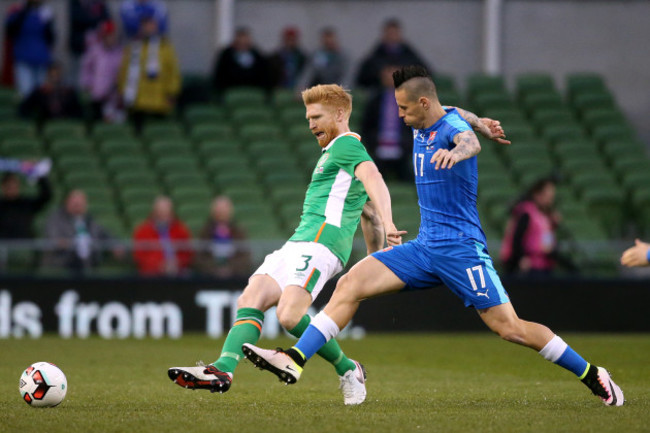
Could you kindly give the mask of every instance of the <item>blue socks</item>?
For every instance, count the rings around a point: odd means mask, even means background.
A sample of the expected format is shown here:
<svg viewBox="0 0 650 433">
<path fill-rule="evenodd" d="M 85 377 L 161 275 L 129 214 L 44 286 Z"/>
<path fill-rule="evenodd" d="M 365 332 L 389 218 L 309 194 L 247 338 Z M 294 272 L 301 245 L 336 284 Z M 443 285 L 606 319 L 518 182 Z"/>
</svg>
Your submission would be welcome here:
<svg viewBox="0 0 650 433">
<path fill-rule="evenodd" d="M 326 337 L 311 323 L 304 332 L 300 339 L 294 346 L 303 356 L 307 360 L 311 358 L 323 346 L 327 343 Z"/>
</svg>

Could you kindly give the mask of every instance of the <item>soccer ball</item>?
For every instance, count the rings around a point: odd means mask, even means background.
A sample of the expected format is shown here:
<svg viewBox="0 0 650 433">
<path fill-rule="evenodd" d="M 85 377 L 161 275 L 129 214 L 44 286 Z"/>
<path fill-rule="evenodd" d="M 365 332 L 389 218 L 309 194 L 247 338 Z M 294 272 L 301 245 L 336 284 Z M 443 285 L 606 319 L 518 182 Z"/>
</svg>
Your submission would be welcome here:
<svg viewBox="0 0 650 433">
<path fill-rule="evenodd" d="M 67 380 L 64 374 L 56 365 L 46 362 L 37 362 L 28 367 L 22 374 L 20 378 L 19 390 L 22 398 L 25 402 L 33 407 L 55 407 L 63 401 L 66 395 L 67 389 Z"/>
</svg>

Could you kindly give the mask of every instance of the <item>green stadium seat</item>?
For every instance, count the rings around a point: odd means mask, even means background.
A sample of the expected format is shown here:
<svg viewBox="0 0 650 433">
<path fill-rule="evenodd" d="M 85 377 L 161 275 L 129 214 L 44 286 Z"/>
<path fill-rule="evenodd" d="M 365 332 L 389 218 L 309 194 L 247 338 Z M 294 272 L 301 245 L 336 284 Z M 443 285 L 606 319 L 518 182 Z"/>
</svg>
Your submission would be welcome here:
<svg viewBox="0 0 650 433">
<path fill-rule="evenodd" d="M 622 180 L 622 185 L 629 191 L 633 193 L 636 188 L 640 187 L 644 187 L 650 185 L 650 171 L 640 171 L 636 172 L 629 172 L 623 175 Z"/>
<path fill-rule="evenodd" d="M 125 204 L 124 209 L 124 213 L 128 222 L 128 224 L 131 229 L 135 228 L 138 224 L 142 223 L 151 213 L 153 203 L 149 202 L 146 203 L 142 202 L 134 203 Z"/>
<path fill-rule="evenodd" d="M 544 128 L 541 134 L 544 139 L 556 145 L 559 142 L 573 139 L 580 140 L 587 138 L 584 129 L 577 124 L 567 124 L 565 125 L 550 125 Z"/>
<path fill-rule="evenodd" d="M 507 93 L 481 93 L 474 96 L 473 101 L 473 105 L 479 113 L 483 113 L 487 109 L 514 109 L 515 105 L 510 97 Z"/>
<path fill-rule="evenodd" d="M 439 100 L 443 105 L 448 106 L 460 106 L 464 103 L 462 97 L 458 91 L 452 90 L 438 90 L 438 96 Z"/>
<path fill-rule="evenodd" d="M 103 142 L 109 140 L 126 140 L 134 138 L 133 130 L 131 128 L 128 124 L 117 124 L 95 123 L 92 130 L 92 138 L 98 142 Z"/>
<path fill-rule="evenodd" d="M 133 173 L 140 172 L 147 172 L 152 170 L 148 160 L 143 156 L 130 155 L 132 156 L 111 156 L 106 162 L 106 167 L 111 174 L 115 175 L 121 172 L 129 172 Z"/>
<path fill-rule="evenodd" d="M 251 123 L 251 124 L 242 125 L 239 130 L 239 135 L 244 144 L 259 140 L 270 139 L 275 139 L 281 137 L 281 133 L 282 131 L 279 125 L 272 123 L 264 124 L 260 123 L 260 124 Z M 308 128 L 304 127 L 307 131 Z"/>
<path fill-rule="evenodd" d="M 187 107 L 184 112 L 183 116 L 185 121 L 189 125 L 219 123 L 225 118 L 225 111 L 222 107 L 210 104 L 196 104 Z"/>
<path fill-rule="evenodd" d="M 270 188 L 271 199 L 279 206 L 286 204 L 294 204 L 294 211 L 296 211 L 296 207 L 301 208 L 304 201 L 306 192 L 305 185 L 286 185 L 282 187 L 277 186 L 277 187 Z"/>
<path fill-rule="evenodd" d="M 456 79 L 453 75 L 436 73 L 433 78 L 437 91 L 457 91 Z"/>
<path fill-rule="evenodd" d="M 108 189 L 109 185 L 107 178 L 101 171 L 97 171 L 89 170 L 90 171 L 65 172 L 63 178 L 68 189 L 85 189 L 89 188 L 94 189 Z"/>
<path fill-rule="evenodd" d="M 42 154 L 42 145 L 41 141 L 35 138 L 7 138 L 0 141 L 0 151 L 3 156 L 10 157 L 19 157 L 25 155 L 30 155 L 37 156 Z"/>
<path fill-rule="evenodd" d="M 150 205 L 152 204 L 154 200 L 161 192 L 156 186 L 146 187 L 136 185 L 127 187 L 120 190 L 119 196 L 124 207 L 132 204 L 141 203 L 146 203 Z"/>
<path fill-rule="evenodd" d="M 592 134 L 593 139 L 602 144 L 609 141 L 632 141 L 636 139 L 636 133 L 634 129 L 624 124 L 612 124 L 608 125 L 598 125 L 592 130 Z"/>
<path fill-rule="evenodd" d="M 115 156 L 137 156 L 144 157 L 141 142 L 134 138 L 123 138 L 119 139 L 110 139 L 99 142 L 98 147 L 99 151 L 103 158 L 109 159 Z"/>
<path fill-rule="evenodd" d="M 620 189 L 614 186 L 607 187 L 593 187 L 585 190 L 583 194 L 583 199 L 592 213 L 603 222 L 604 228 L 610 237 L 621 237 L 625 215 L 624 210 L 625 198 Z"/>
<path fill-rule="evenodd" d="M 532 120 L 536 128 L 540 130 L 552 125 L 554 126 L 560 124 L 560 125 L 573 124 L 577 122 L 572 112 L 568 110 L 544 109 L 534 110 L 532 114 Z"/>
<path fill-rule="evenodd" d="M 638 185 L 633 192 L 631 201 L 632 201 L 634 212 L 634 217 L 641 234 L 645 237 L 650 236 L 650 185 L 646 184 L 647 185 Z"/>
<path fill-rule="evenodd" d="M 222 157 L 246 158 L 245 154 L 241 149 L 238 142 L 235 140 L 228 139 L 226 140 L 208 140 L 198 143 L 197 147 L 199 153 L 203 160 L 208 160 L 217 157 L 224 156 Z"/>
<path fill-rule="evenodd" d="M 511 141 L 513 146 L 517 145 L 521 142 L 525 142 L 533 140 L 538 136 L 530 126 L 526 125 L 521 125 L 519 126 L 511 126 L 505 131 L 507 139 Z"/>
<path fill-rule="evenodd" d="M 202 188 L 182 186 L 171 188 L 170 195 L 176 204 L 180 205 L 187 204 L 193 204 L 202 206 L 206 212 L 209 208 L 211 202 L 214 197 L 210 190 L 206 187 Z"/>
<path fill-rule="evenodd" d="M 247 160 L 237 156 L 231 156 L 229 157 L 217 155 L 207 161 L 205 165 L 206 169 L 211 173 L 215 175 L 222 173 L 245 172 L 251 173 L 251 168 Z"/>
<path fill-rule="evenodd" d="M 256 106 L 263 105 L 266 101 L 266 94 L 264 90 L 254 87 L 236 87 L 226 90 L 223 99 L 225 105 L 232 108 L 246 106 Z"/>
<path fill-rule="evenodd" d="M 596 173 L 590 172 L 586 172 L 582 173 L 575 173 L 571 179 L 571 183 L 581 200 L 588 191 L 601 190 L 609 190 L 615 188 L 620 195 L 623 195 L 622 191 L 617 185 L 616 180 L 610 172 L 600 172 Z"/>
<path fill-rule="evenodd" d="M 81 121 L 71 120 L 51 120 L 42 127 L 42 135 L 46 140 L 51 141 L 59 139 L 80 138 L 84 138 L 86 133 L 85 125 Z"/>
<path fill-rule="evenodd" d="M 231 121 L 237 125 L 246 125 L 252 123 L 271 123 L 277 120 L 277 114 L 270 107 L 260 106 L 258 107 L 243 107 L 237 108 L 236 106 L 230 114 Z"/>
<path fill-rule="evenodd" d="M 172 172 L 191 172 L 199 170 L 197 159 L 193 156 L 165 156 L 158 158 L 155 162 L 155 166 L 161 174 L 171 173 Z"/>
<path fill-rule="evenodd" d="M 284 125 L 289 126 L 300 124 L 307 126 L 306 113 L 305 108 L 302 104 L 298 106 L 290 106 L 286 107 L 280 111 L 279 116 Z"/>
<path fill-rule="evenodd" d="M 592 131 L 599 126 L 622 125 L 627 127 L 627 122 L 624 115 L 617 109 L 595 109 L 584 112 L 582 116 L 584 122 L 589 130 Z"/>
<path fill-rule="evenodd" d="M 568 75 L 566 81 L 569 98 L 572 100 L 578 95 L 586 93 L 599 93 L 606 92 L 607 90 L 604 79 L 601 74 L 591 73 L 574 73 Z"/>
<path fill-rule="evenodd" d="M 183 127 L 179 124 L 168 121 L 169 122 L 158 122 L 145 124 L 142 133 L 142 138 L 147 141 L 150 142 L 161 139 L 180 139 L 184 137 L 185 133 Z"/>
<path fill-rule="evenodd" d="M 0 87 L 0 105 L 7 106 L 12 106 L 18 104 L 20 101 L 20 96 L 17 91 L 13 88 L 9 87 Z"/>
<path fill-rule="evenodd" d="M 628 157 L 630 158 L 616 158 L 612 160 L 613 169 L 619 178 L 619 180 L 630 174 L 637 173 L 650 173 L 650 159 L 646 158 Z"/>
<path fill-rule="evenodd" d="M 524 108 L 531 116 L 536 112 L 540 110 L 556 110 L 561 111 L 565 109 L 566 107 L 565 103 L 560 94 L 551 92 L 553 93 L 530 93 L 523 96 L 522 103 Z"/>
<path fill-rule="evenodd" d="M 550 74 L 542 73 L 527 73 L 523 74 L 520 74 L 516 77 L 515 82 L 516 92 L 520 100 L 525 95 L 532 93 L 552 93 L 556 92 L 554 79 Z"/>
<path fill-rule="evenodd" d="M 152 141 L 149 145 L 149 150 L 154 159 L 169 156 L 189 156 L 193 155 L 193 151 L 189 142 L 181 139 L 160 139 Z"/>
<path fill-rule="evenodd" d="M 290 89 L 278 88 L 274 90 L 272 98 L 273 104 L 277 108 L 279 108 L 283 110 L 288 108 L 297 106 L 302 108 L 304 113 L 304 108 L 302 99 L 300 93 Z"/>
<path fill-rule="evenodd" d="M 5 140 L 11 138 L 36 138 L 37 135 L 35 126 L 32 122 L 20 121 L 11 120 L 0 123 L 0 140 L 4 141 Z"/>
<path fill-rule="evenodd" d="M 118 171 L 113 174 L 113 179 L 116 186 L 120 189 L 124 190 L 136 187 L 158 189 L 158 181 L 154 173 L 148 169 L 143 170 L 128 171 Z"/>
<path fill-rule="evenodd" d="M 644 144 L 636 140 L 631 140 L 628 139 L 624 140 L 613 140 L 602 143 L 602 151 L 605 156 L 611 160 L 628 157 L 636 157 L 640 159 L 647 159 L 647 153 Z"/>
<path fill-rule="evenodd" d="M 467 84 L 468 94 L 470 98 L 474 98 L 477 94 L 494 92 L 503 93 L 507 93 L 504 80 L 502 76 L 494 76 L 477 73 L 470 75 L 467 79 Z"/>
<path fill-rule="evenodd" d="M 566 218 L 562 223 L 567 229 L 575 240 L 580 241 L 598 241 L 607 239 L 607 235 L 597 220 L 593 219 L 570 219 Z"/>
<path fill-rule="evenodd" d="M 218 124 L 197 124 L 192 127 L 190 134 L 191 139 L 195 142 L 209 141 L 234 140 L 234 130 L 230 123 L 222 123 Z"/>
<path fill-rule="evenodd" d="M 62 174 L 75 171 L 79 172 L 94 171 L 101 171 L 97 158 L 90 156 L 61 155 L 56 162 L 56 165 Z"/>
<path fill-rule="evenodd" d="M 271 188 L 281 187 L 289 185 L 293 186 L 294 185 L 300 186 L 304 191 L 308 184 L 308 178 L 299 171 L 292 170 L 290 171 L 275 171 L 264 174 L 264 182 Z"/>
<path fill-rule="evenodd" d="M 50 154 L 55 157 L 67 155 L 86 156 L 91 156 L 95 154 L 92 146 L 92 142 L 83 138 L 59 138 L 61 139 L 56 139 L 50 143 L 49 148 Z"/>
<path fill-rule="evenodd" d="M 12 106 L 0 105 L 0 122 L 12 121 L 18 117 L 16 108 Z"/>
<path fill-rule="evenodd" d="M 616 102 L 610 93 L 585 93 L 583 94 L 576 95 L 572 103 L 575 109 L 582 115 L 588 111 L 606 109 L 617 109 Z"/>
</svg>

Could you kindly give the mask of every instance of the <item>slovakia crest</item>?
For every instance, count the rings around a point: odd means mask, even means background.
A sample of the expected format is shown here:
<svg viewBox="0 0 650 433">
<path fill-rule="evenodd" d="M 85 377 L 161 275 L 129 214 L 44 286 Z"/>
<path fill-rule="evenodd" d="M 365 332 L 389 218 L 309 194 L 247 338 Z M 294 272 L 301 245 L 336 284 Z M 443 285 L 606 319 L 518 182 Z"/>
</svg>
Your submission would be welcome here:
<svg viewBox="0 0 650 433">
<path fill-rule="evenodd" d="M 430 132 L 430 133 L 426 143 L 427 145 L 431 145 L 435 139 L 436 135 L 437 135 L 437 131 L 434 131 Z"/>
</svg>

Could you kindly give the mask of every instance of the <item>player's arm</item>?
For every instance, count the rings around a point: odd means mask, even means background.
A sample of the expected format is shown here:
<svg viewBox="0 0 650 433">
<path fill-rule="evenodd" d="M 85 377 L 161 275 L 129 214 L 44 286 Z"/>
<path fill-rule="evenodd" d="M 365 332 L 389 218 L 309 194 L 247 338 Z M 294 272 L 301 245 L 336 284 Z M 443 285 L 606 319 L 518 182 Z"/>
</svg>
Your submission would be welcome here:
<svg viewBox="0 0 650 433">
<path fill-rule="evenodd" d="M 434 153 L 430 161 L 431 163 L 435 163 L 435 169 L 450 169 L 457 163 L 470 158 L 478 154 L 481 149 L 480 143 L 477 136 L 473 131 L 468 130 L 456 134 L 453 139 L 455 147 L 451 150 L 441 148 Z"/>
<path fill-rule="evenodd" d="M 354 172 L 355 176 L 362 182 L 367 193 L 373 203 L 378 214 L 382 222 L 387 242 L 389 246 L 401 244 L 401 238 L 405 231 L 398 231 L 395 226 L 392 219 L 391 200 L 389 192 L 382 176 L 373 161 L 364 161 L 357 165 Z"/>
<path fill-rule="evenodd" d="M 463 118 L 468 122 L 475 132 L 479 133 L 485 137 L 498 143 L 508 145 L 512 143 L 510 141 L 505 139 L 505 133 L 498 120 L 485 117 L 480 119 L 476 114 L 458 107 L 454 107 Z"/>
<path fill-rule="evenodd" d="M 361 217 L 361 226 L 367 248 L 367 254 L 369 255 L 383 248 L 385 236 L 383 224 L 381 219 L 377 211 L 374 206 L 373 202 L 369 201 L 364 205 Z"/>
<path fill-rule="evenodd" d="M 650 264 L 650 244 L 643 242 L 636 238 L 634 246 L 627 249 L 623 254 L 621 258 L 621 264 L 628 267 L 646 266 Z"/>
</svg>

